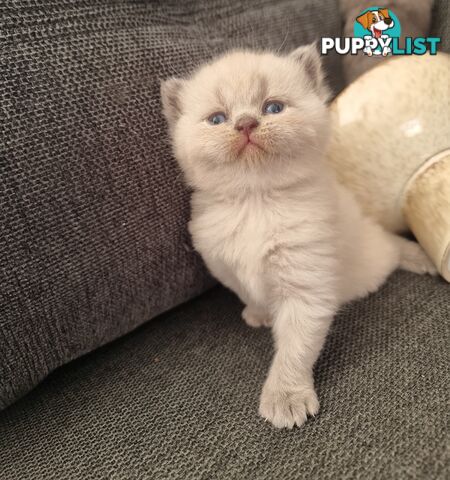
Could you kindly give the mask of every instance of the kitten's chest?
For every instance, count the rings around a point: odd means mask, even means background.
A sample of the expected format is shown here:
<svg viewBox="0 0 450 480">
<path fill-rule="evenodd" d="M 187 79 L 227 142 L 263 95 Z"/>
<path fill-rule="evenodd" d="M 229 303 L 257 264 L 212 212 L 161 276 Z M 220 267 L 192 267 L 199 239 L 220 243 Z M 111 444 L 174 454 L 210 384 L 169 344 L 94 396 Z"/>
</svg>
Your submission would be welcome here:
<svg viewBox="0 0 450 480">
<path fill-rule="evenodd" d="M 277 227 L 270 209 L 262 202 L 255 201 L 239 204 L 225 204 L 209 205 L 205 208 L 198 209 L 193 205 L 192 219 L 190 223 L 190 229 L 195 246 L 200 253 L 218 259 L 229 265 L 236 265 L 253 270 L 261 268 L 265 256 L 272 246 L 276 235 Z"/>
</svg>

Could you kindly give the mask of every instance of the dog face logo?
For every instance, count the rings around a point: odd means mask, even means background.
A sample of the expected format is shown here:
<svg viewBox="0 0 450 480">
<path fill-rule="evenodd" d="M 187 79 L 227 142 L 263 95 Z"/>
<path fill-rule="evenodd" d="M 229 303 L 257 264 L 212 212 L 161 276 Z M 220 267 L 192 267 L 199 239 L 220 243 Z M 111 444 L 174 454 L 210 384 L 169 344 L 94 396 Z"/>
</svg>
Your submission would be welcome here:
<svg viewBox="0 0 450 480">
<path fill-rule="evenodd" d="M 354 28 L 355 37 L 363 38 L 365 43 L 364 53 L 369 56 L 386 56 L 392 54 L 392 50 L 391 46 L 393 38 L 400 36 L 400 24 L 394 13 L 386 8 L 374 6 L 362 11 L 360 15 L 355 19 Z"/>
<path fill-rule="evenodd" d="M 366 30 L 369 30 L 374 38 L 380 38 L 383 33 L 388 29 L 393 28 L 395 24 L 395 22 L 390 16 L 388 9 L 384 8 L 379 9 L 374 11 L 368 11 L 356 18 L 356 21 L 360 23 Z"/>
</svg>

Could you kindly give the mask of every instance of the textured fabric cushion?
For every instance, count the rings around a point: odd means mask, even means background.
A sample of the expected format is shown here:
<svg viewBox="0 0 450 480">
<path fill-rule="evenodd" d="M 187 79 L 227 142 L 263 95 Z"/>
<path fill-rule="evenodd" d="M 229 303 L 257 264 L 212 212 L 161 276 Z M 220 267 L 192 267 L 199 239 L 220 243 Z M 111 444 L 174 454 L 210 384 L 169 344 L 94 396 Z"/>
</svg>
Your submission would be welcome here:
<svg viewBox="0 0 450 480">
<path fill-rule="evenodd" d="M 441 42 L 439 45 L 438 50 L 450 53 L 450 15 L 449 0 L 434 0 L 432 15 L 431 35 L 441 37 Z"/>
<path fill-rule="evenodd" d="M 161 312 L 188 299 L 213 285 L 198 256 L 192 252 L 186 230 L 189 199 L 171 155 L 160 110 L 159 80 L 183 73 L 216 53 L 234 46 L 248 46 L 289 49 L 324 35 L 338 35 L 340 25 L 334 0 L 253 0 L 173 1 L 41 0 L 9 0 L 0 6 L 0 143 L 0 408 L 6 406 L 39 382 L 50 370 L 123 334 Z M 337 59 L 329 57 L 327 63 L 337 80 Z"/>
<path fill-rule="evenodd" d="M 0 468 L 2 480 L 180 479 L 267 480 L 275 479 L 342 480 L 449 479 L 447 415 L 449 399 L 449 354 L 450 286 L 440 279 L 399 272 L 375 295 L 348 306 L 338 315 L 316 369 L 316 385 L 321 403 L 321 412 L 301 428 L 290 431 L 276 430 L 257 415 L 259 393 L 272 355 L 272 342 L 269 329 L 250 329 L 239 317 L 242 307 L 231 292 L 218 288 L 164 315 L 111 345 L 60 369 L 26 397 L 0 413 Z"/>
</svg>

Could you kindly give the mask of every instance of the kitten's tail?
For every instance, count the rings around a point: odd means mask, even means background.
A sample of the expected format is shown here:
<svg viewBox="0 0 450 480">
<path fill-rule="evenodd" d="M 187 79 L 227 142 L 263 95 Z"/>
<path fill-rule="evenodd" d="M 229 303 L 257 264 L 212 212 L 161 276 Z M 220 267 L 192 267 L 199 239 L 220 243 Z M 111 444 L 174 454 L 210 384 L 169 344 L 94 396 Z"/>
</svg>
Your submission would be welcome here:
<svg viewBox="0 0 450 480">
<path fill-rule="evenodd" d="M 431 260 L 421 246 L 417 242 L 409 240 L 397 235 L 393 235 L 395 241 L 398 246 L 400 255 L 399 268 L 408 271 L 420 274 L 429 273 L 427 274 L 435 275 L 438 273 L 436 268 Z"/>
</svg>

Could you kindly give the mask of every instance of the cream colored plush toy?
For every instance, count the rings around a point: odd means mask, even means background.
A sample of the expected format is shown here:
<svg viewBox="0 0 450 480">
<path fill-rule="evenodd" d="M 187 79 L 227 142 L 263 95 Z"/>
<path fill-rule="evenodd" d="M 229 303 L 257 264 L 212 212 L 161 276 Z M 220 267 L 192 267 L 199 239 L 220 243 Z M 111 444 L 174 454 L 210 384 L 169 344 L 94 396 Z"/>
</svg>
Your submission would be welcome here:
<svg viewBox="0 0 450 480">
<path fill-rule="evenodd" d="M 439 53 L 435 55 L 408 56 L 387 60 L 364 74 L 342 92 L 331 105 L 333 132 L 329 153 L 329 160 L 336 170 L 339 180 L 353 192 L 366 212 L 374 217 L 389 230 L 397 232 L 411 230 L 432 259 L 443 277 L 450 282 L 450 55 Z"/>
</svg>

